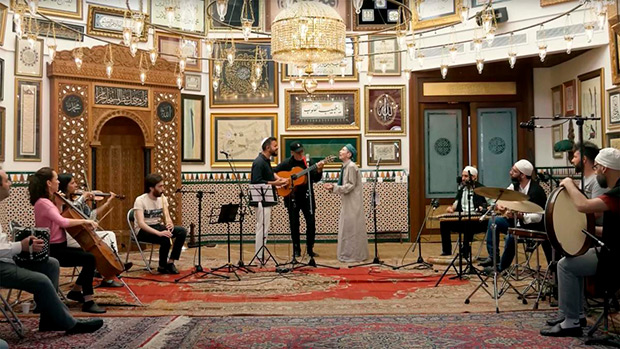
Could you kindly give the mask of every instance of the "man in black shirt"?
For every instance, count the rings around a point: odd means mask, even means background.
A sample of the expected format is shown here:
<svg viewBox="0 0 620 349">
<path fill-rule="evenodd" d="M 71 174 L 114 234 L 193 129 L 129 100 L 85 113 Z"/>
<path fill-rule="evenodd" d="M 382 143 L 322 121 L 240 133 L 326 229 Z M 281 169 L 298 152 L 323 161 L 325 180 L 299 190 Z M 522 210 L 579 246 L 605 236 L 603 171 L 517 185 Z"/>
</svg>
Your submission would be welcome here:
<svg viewBox="0 0 620 349">
<path fill-rule="evenodd" d="M 288 210 L 291 235 L 293 246 L 293 253 L 294 257 L 301 257 L 300 236 L 300 225 L 299 210 L 303 212 L 306 222 L 306 238 L 307 254 L 312 257 L 318 256 L 313 250 L 316 229 L 315 226 L 315 218 L 314 214 L 316 207 L 314 196 L 313 186 L 307 184 L 320 181 L 322 177 L 322 171 L 324 163 L 321 161 L 316 164 L 316 168 L 310 171 L 307 175 L 306 183 L 294 187 L 292 193 L 283 200 Z M 275 172 L 286 171 L 292 171 L 296 166 L 306 170 L 312 163 L 307 163 L 304 154 L 304 149 L 301 143 L 294 142 L 290 145 L 291 157 L 285 160 L 276 167 Z"/>
<path fill-rule="evenodd" d="M 271 157 L 277 155 L 278 151 L 278 144 L 275 137 L 268 137 L 263 140 L 261 144 L 262 151 L 253 162 L 251 170 L 251 177 L 250 184 L 268 184 L 274 186 L 281 186 L 288 183 L 288 179 L 278 177 L 274 172 L 271 166 Z M 255 252 L 258 253 L 261 248 L 266 242 L 266 240 L 270 226 L 271 208 L 277 203 L 265 203 L 265 206 L 260 202 L 262 198 L 252 198 L 252 201 L 256 207 L 256 227 Z M 262 250 L 258 257 L 260 260 L 264 260 Z"/>
</svg>

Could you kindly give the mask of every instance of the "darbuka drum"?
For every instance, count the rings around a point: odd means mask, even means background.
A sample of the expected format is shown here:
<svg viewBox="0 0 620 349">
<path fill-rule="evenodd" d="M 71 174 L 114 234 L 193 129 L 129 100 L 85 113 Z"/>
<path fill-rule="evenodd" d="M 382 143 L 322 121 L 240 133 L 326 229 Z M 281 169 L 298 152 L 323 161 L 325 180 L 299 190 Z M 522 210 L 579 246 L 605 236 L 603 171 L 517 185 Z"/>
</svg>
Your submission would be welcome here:
<svg viewBox="0 0 620 349">
<path fill-rule="evenodd" d="M 543 241 L 547 240 L 547 234 L 544 232 L 519 228 L 509 228 L 509 233 L 513 234 L 514 236 L 526 239 L 530 239 L 541 240 Z"/>
<path fill-rule="evenodd" d="M 559 187 L 552 191 L 548 198 L 545 211 L 545 226 L 549 240 L 554 248 L 569 256 L 576 256 L 584 254 L 589 248 L 591 244 L 591 238 L 582 232 L 583 228 L 594 234 L 595 227 L 595 219 L 593 214 L 586 214 L 579 212 L 564 187 Z"/>
</svg>

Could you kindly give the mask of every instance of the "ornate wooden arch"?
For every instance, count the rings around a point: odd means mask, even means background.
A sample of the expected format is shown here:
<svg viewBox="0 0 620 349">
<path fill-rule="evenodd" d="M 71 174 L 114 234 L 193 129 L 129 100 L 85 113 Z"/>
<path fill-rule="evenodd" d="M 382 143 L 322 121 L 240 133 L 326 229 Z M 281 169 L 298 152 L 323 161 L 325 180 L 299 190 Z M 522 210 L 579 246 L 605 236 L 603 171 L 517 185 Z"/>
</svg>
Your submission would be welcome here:
<svg viewBox="0 0 620 349">
<path fill-rule="evenodd" d="M 132 57 L 127 47 L 112 46 L 113 72 L 111 79 L 107 77 L 105 63 L 111 49 L 107 46 L 96 46 L 89 48 L 82 48 L 83 62 L 81 69 L 76 67 L 73 51 L 58 51 L 55 60 L 47 65 L 47 74 L 50 79 L 50 152 L 51 166 L 62 172 L 73 172 L 78 182 L 86 181 L 81 171 L 85 170 L 89 179 L 93 179 L 93 148 L 100 146 L 100 131 L 107 122 L 117 117 L 126 117 L 137 123 L 143 134 L 148 156 L 148 171 L 162 173 L 166 179 L 166 194 L 169 200 L 171 215 L 178 221 L 180 209 L 180 202 L 174 192 L 181 182 L 180 106 L 181 95 L 176 86 L 175 65 L 159 57 L 155 65 L 151 65 L 150 61 L 143 59 L 142 66 L 149 69 L 145 84 L 141 84 L 139 78 L 140 54 Z"/>
</svg>

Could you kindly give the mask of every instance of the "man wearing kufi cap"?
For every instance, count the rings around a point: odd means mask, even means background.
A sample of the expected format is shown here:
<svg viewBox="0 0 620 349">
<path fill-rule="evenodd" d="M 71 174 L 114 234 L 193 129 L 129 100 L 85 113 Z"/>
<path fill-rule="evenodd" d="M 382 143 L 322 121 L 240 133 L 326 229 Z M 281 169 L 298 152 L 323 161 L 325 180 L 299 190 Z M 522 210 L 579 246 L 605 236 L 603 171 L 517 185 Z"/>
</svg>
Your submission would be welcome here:
<svg viewBox="0 0 620 349">
<path fill-rule="evenodd" d="M 477 181 L 478 177 L 478 170 L 472 166 L 466 166 L 463 170 L 460 177 L 456 177 L 459 184 L 455 200 L 452 205 L 448 207 L 447 213 L 462 212 L 463 219 L 467 219 L 469 214 L 475 215 L 486 208 L 487 203 L 485 198 L 473 192 L 475 188 L 483 187 L 483 185 Z M 442 247 L 442 256 L 452 255 L 451 236 L 451 232 L 465 232 L 466 229 L 470 234 L 464 234 L 463 239 L 463 249 L 462 253 L 464 258 L 469 258 L 470 244 L 474 233 L 486 231 L 486 222 L 479 222 L 477 219 L 466 226 L 467 221 L 449 220 L 440 221 L 440 227 Z"/>
<path fill-rule="evenodd" d="M 579 256 L 562 258 L 558 264 L 558 293 L 559 307 L 565 318 L 548 329 L 541 330 L 541 334 L 545 336 L 568 337 L 580 337 L 582 333 L 582 326 L 586 325 L 586 318 L 580 319 L 580 313 L 583 308 L 583 293 L 584 277 L 588 276 L 597 275 L 597 280 L 602 280 L 601 286 L 613 294 L 619 287 L 619 281 L 615 274 L 620 263 L 620 150 L 612 148 L 605 148 L 600 150 L 594 161 L 593 167 L 598 182 L 602 188 L 612 187 L 609 191 L 598 197 L 589 199 L 582 194 L 571 178 L 565 178 L 560 184 L 564 186 L 569 196 L 573 201 L 578 211 L 585 213 L 603 213 L 603 227 L 601 240 L 605 243 L 606 249 L 598 247 L 591 248 L 584 254 Z"/>
<path fill-rule="evenodd" d="M 508 269 L 512 263 L 515 253 L 515 239 L 513 235 L 508 233 L 508 228 L 515 226 L 515 217 L 516 219 L 516 226 L 528 230 L 545 231 L 542 213 L 515 213 L 508 211 L 505 217 L 496 217 L 495 221 L 496 227 L 495 234 L 495 251 L 499 255 L 499 241 L 500 233 L 506 234 L 504 249 L 501 259 L 498 265 L 498 271 L 504 271 Z M 537 181 L 532 180 L 532 175 L 534 171 L 534 167 L 529 160 L 521 159 L 514 164 L 509 172 L 512 183 L 507 188 L 511 190 L 517 191 L 528 196 L 530 201 L 536 204 L 542 208 L 546 206 L 547 197 L 544 191 Z M 488 274 L 492 271 L 494 247 L 493 248 L 492 220 L 488 222 L 487 249 L 490 257 L 480 264 L 486 267 L 484 272 Z M 548 241 L 541 243 L 546 257 L 548 261 L 552 261 L 551 247 Z M 505 207 L 497 204 L 497 208 L 501 211 L 506 211 Z"/>
<path fill-rule="evenodd" d="M 342 204 L 340 213 L 337 254 L 339 261 L 344 262 L 359 262 L 368 259 L 368 245 L 363 202 L 363 186 L 359 169 L 354 161 L 357 156 L 357 150 L 350 144 L 348 144 L 339 151 L 339 157 L 343 163 L 337 185 L 330 183 L 324 184 L 324 189 L 340 195 Z"/>
</svg>

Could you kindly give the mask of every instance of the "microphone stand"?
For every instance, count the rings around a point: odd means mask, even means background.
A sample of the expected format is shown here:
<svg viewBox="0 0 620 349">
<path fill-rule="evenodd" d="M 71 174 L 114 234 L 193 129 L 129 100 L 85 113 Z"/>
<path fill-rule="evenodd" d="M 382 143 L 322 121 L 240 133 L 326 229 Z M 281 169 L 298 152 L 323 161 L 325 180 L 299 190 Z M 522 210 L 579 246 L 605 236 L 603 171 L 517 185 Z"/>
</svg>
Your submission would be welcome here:
<svg viewBox="0 0 620 349">
<path fill-rule="evenodd" d="M 436 199 L 432 199 L 430 206 L 421 225 L 417 235 L 416 240 L 412 244 L 406 251 L 405 256 L 410 250 L 414 251 L 419 245 L 418 252 L 418 258 L 416 262 L 412 262 L 407 264 L 395 267 L 392 269 L 396 270 L 407 267 L 412 265 L 421 264 L 414 268 L 419 270 L 426 269 L 432 269 L 433 265 L 424 261 L 421 252 L 421 234 L 424 227 L 430 215 L 431 211 L 435 211 L 439 205 L 439 201 Z"/>
<path fill-rule="evenodd" d="M 381 158 L 379 158 L 376 164 L 375 175 L 373 187 L 372 198 L 373 213 L 374 231 L 374 242 L 375 256 L 372 262 L 355 265 L 350 265 L 349 268 L 352 268 L 369 265 L 380 265 L 385 266 L 390 268 L 394 268 L 396 266 L 389 265 L 382 261 L 380 259 L 378 255 L 378 241 L 377 218 L 377 191 L 376 191 L 378 179 L 378 172 L 380 165 Z"/>
</svg>

